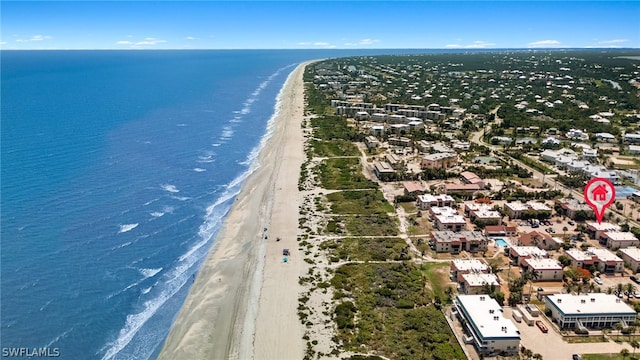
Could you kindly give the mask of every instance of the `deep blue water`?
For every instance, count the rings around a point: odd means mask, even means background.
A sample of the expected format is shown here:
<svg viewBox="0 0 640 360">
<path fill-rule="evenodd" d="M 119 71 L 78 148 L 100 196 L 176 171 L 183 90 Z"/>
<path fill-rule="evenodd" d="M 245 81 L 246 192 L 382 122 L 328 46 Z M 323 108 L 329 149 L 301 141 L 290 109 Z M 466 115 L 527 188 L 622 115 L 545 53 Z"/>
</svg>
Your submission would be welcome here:
<svg viewBox="0 0 640 360">
<path fill-rule="evenodd" d="M 154 359 L 221 224 L 244 178 L 250 173 L 276 107 L 276 98 L 288 74 L 303 60 L 350 55 L 388 53 L 392 51 L 2 51 L 1 56 L 1 244 L 0 342 L 2 347 L 56 348 L 64 359 Z"/>
</svg>

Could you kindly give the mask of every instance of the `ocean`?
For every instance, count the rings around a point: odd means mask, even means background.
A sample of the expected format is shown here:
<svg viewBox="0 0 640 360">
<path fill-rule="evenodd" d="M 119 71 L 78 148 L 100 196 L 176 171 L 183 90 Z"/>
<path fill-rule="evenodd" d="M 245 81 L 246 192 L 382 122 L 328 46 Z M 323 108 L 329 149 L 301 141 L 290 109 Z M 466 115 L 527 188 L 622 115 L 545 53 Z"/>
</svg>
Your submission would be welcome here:
<svg viewBox="0 0 640 360">
<path fill-rule="evenodd" d="M 393 51 L 283 50 L 193 51 L 1 51 L 1 167 L 0 342 L 3 354 L 27 348 L 25 355 L 39 348 L 65 359 L 155 359 L 189 289 L 243 181 L 257 167 L 256 158 L 269 133 L 283 83 L 296 65 L 305 60 L 352 55 L 371 55 Z"/>
</svg>

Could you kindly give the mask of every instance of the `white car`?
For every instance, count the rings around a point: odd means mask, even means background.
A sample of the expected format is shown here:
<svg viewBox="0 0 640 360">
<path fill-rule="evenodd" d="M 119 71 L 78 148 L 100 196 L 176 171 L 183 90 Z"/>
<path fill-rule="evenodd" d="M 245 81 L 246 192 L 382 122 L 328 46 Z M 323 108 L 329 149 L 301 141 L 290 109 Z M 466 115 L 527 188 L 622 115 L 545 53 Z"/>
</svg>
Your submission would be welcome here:
<svg viewBox="0 0 640 360">
<path fill-rule="evenodd" d="M 594 279 L 594 283 L 595 281 L 598 285 L 602 285 L 603 284 L 602 280 L 598 277 L 595 277 Z"/>
</svg>

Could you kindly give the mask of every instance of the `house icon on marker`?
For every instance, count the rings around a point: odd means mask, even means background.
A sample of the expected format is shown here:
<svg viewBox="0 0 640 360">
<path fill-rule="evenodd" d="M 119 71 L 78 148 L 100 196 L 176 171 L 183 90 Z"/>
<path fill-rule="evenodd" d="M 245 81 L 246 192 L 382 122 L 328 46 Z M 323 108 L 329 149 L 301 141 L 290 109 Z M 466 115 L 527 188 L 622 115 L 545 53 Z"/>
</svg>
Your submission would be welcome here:
<svg viewBox="0 0 640 360">
<path fill-rule="evenodd" d="M 606 196 L 608 192 L 605 185 L 601 184 L 591 191 L 593 201 L 606 201 Z"/>
</svg>

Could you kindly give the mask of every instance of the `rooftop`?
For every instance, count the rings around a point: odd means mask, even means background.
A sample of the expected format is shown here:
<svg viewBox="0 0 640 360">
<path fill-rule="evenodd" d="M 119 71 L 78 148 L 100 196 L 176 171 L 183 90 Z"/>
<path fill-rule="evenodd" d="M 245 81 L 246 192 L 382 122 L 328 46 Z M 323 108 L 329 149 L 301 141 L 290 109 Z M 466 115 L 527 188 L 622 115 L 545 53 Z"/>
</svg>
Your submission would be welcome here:
<svg viewBox="0 0 640 360">
<path fill-rule="evenodd" d="M 499 286 L 498 278 L 495 274 L 485 273 L 469 273 L 467 274 L 463 274 L 462 277 L 464 281 L 468 286 L 473 287 L 477 287 L 486 285 L 490 285 Z"/>
<path fill-rule="evenodd" d="M 614 314 L 635 314 L 635 311 L 628 305 L 612 294 L 598 293 L 591 293 L 582 295 L 566 294 L 556 294 L 547 296 L 550 302 L 565 315 Z"/>
<path fill-rule="evenodd" d="M 640 261 L 640 249 L 636 247 L 627 247 L 629 248 L 624 248 L 619 250 L 621 253 L 636 261 Z"/>
<path fill-rule="evenodd" d="M 514 252 L 519 256 L 528 256 L 543 257 L 547 257 L 547 253 L 546 251 L 535 246 L 512 246 L 511 249 Z"/>
<path fill-rule="evenodd" d="M 443 242 L 466 241 L 485 241 L 487 240 L 483 233 L 478 231 L 463 231 L 457 232 L 446 230 L 444 231 L 432 231 L 431 236 L 435 241 L 439 242 Z"/>
<path fill-rule="evenodd" d="M 631 232 L 611 231 L 607 231 L 605 235 L 608 239 L 615 241 L 638 241 L 637 237 L 632 233 Z"/>
<path fill-rule="evenodd" d="M 510 319 L 505 318 L 502 313 L 502 309 L 495 300 L 486 295 L 457 295 L 456 300 L 467 319 L 474 328 L 484 339 L 513 338 L 520 339 L 519 331 Z"/>
<path fill-rule="evenodd" d="M 535 270 L 555 270 L 562 271 L 563 267 L 557 260 L 549 258 L 529 258 L 524 261 Z"/>
<path fill-rule="evenodd" d="M 591 247 L 587 249 L 587 253 L 589 253 L 597 257 L 600 261 L 611 262 L 622 262 L 623 260 L 610 251 L 606 249 Z"/>
<path fill-rule="evenodd" d="M 460 271 L 472 271 L 470 270 L 485 271 L 489 269 L 488 265 L 478 259 L 454 259 L 452 262 L 456 269 Z"/>
</svg>

